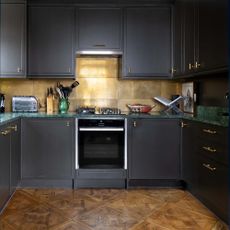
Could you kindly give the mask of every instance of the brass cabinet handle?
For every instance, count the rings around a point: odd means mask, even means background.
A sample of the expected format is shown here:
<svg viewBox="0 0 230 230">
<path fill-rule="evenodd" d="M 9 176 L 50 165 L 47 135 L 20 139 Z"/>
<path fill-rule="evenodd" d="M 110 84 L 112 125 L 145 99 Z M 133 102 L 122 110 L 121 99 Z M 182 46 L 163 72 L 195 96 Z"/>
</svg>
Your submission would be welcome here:
<svg viewBox="0 0 230 230">
<path fill-rule="evenodd" d="M 9 130 L 3 130 L 5 131 L 1 131 L 0 134 L 4 136 L 8 135 L 11 131 Z"/>
<path fill-rule="evenodd" d="M 196 61 L 195 64 L 195 68 L 198 69 L 201 67 L 201 64 Z"/>
<path fill-rule="evenodd" d="M 22 70 L 19 66 L 17 69 L 18 74 L 19 73 L 23 72 L 22 71 Z"/>
<path fill-rule="evenodd" d="M 207 129 L 203 129 L 203 132 L 211 134 L 216 134 L 217 132 L 218 131 Z"/>
<path fill-rule="evenodd" d="M 217 169 L 215 167 L 211 167 L 210 164 L 207 164 L 203 163 L 203 166 L 211 171 L 215 171 Z"/>
<path fill-rule="evenodd" d="M 184 127 L 188 126 L 188 124 L 183 122 L 182 120 L 181 125 L 181 127 L 184 128 Z"/>
<path fill-rule="evenodd" d="M 191 70 L 195 67 L 190 63 L 188 65 L 188 69 Z"/>
<path fill-rule="evenodd" d="M 137 127 L 137 122 L 135 120 L 133 123 L 133 127 Z"/>
<path fill-rule="evenodd" d="M 17 125 L 12 125 L 14 126 L 10 126 L 9 129 L 14 130 L 16 133 L 17 129 Z"/>
<path fill-rule="evenodd" d="M 173 74 L 177 72 L 176 68 L 174 66 L 171 70 L 172 75 Z"/>
<path fill-rule="evenodd" d="M 203 146 L 202 148 L 207 151 L 210 152 L 214 153 L 214 152 L 218 151 L 217 150 L 211 147 L 207 146 Z"/>
</svg>

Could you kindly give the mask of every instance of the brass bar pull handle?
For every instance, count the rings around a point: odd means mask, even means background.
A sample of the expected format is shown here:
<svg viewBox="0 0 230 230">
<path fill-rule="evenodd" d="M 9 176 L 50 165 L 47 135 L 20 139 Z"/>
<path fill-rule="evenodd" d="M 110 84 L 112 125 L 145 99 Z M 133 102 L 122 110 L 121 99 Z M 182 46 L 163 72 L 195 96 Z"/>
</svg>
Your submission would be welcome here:
<svg viewBox="0 0 230 230">
<path fill-rule="evenodd" d="M 218 151 L 217 150 L 208 146 L 203 146 L 202 148 L 207 151 L 210 152 L 214 153 L 214 152 Z"/>
<path fill-rule="evenodd" d="M 135 120 L 133 123 L 133 127 L 137 127 L 137 122 Z"/>
<path fill-rule="evenodd" d="M 217 132 L 218 131 L 207 129 L 203 129 L 203 132 L 211 134 L 216 134 Z"/>
<path fill-rule="evenodd" d="M 96 44 L 92 46 L 96 47 L 105 47 L 107 45 L 103 44 Z"/>
<path fill-rule="evenodd" d="M 10 130 L 4 130 L 6 131 L 1 131 L 1 133 L 0 131 L 1 135 L 5 136 L 9 134 L 10 132 Z"/>
<path fill-rule="evenodd" d="M 203 163 L 203 166 L 211 171 L 215 171 L 217 169 L 215 167 L 211 167 L 210 164 L 207 164 Z"/>
<path fill-rule="evenodd" d="M 183 122 L 181 122 L 181 127 L 183 128 L 187 126 L 188 126 L 188 124 Z"/>
<path fill-rule="evenodd" d="M 192 70 L 194 67 L 190 62 L 188 65 L 189 70 Z"/>
<path fill-rule="evenodd" d="M 16 133 L 17 129 L 17 125 L 12 125 L 14 126 L 10 126 L 9 129 L 14 130 Z"/>
<path fill-rule="evenodd" d="M 195 67 L 196 69 L 200 68 L 201 65 L 199 65 L 201 64 L 196 61 L 195 63 Z"/>
</svg>

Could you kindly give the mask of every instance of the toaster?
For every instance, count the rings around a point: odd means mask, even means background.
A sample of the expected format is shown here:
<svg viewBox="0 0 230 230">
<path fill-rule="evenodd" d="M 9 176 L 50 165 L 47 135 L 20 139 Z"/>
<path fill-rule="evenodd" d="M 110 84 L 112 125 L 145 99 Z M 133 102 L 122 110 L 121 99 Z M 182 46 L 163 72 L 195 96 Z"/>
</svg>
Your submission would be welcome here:
<svg viewBox="0 0 230 230">
<path fill-rule="evenodd" d="M 38 112 L 38 102 L 36 98 L 37 97 L 31 96 L 13 96 L 12 99 L 12 112 Z"/>
</svg>

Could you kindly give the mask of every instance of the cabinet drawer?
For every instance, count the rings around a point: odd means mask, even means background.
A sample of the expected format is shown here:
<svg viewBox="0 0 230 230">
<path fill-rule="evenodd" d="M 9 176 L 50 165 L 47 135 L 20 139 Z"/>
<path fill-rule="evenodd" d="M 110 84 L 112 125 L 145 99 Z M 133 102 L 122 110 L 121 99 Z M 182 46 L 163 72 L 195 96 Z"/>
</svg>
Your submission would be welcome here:
<svg viewBox="0 0 230 230">
<path fill-rule="evenodd" d="M 197 151 L 198 149 L 198 154 L 200 154 L 207 157 L 215 160 L 219 162 L 224 164 L 228 164 L 228 156 L 227 145 L 225 145 L 215 142 L 206 141 L 200 140 L 199 142 L 198 140 Z"/>
<path fill-rule="evenodd" d="M 93 169 L 80 169 L 76 171 L 76 178 L 83 179 L 119 179 L 117 178 L 122 179 L 126 178 L 126 170 L 119 169 L 117 170 L 113 170 L 105 169 L 107 170 Z"/>
<path fill-rule="evenodd" d="M 198 136 L 200 140 L 213 142 L 214 141 L 216 143 L 225 145 L 227 144 L 228 130 L 227 128 L 223 127 L 221 127 L 213 125 L 205 124 L 201 124 L 198 128 Z"/>
<path fill-rule="evenodd" d="M 198 169 L 199 175 L 199 197 L 203 203 L 221 218 L 225 221 L 227 221 L 228 207 L 228 167 L 222 164 L 220 164 L 215 161 L 209 159 L 202 156 L 200 156 L 199 159 L 199 165 Z"/>
</svg>

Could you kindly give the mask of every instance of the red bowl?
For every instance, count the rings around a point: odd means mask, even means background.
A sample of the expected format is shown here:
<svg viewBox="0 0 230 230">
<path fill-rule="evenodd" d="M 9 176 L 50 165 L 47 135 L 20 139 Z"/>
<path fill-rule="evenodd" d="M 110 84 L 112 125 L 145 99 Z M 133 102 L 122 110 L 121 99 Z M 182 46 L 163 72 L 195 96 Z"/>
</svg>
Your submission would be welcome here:
<svg viewBox="0 0 230 230">
<path fill-rule="evenodd" d="M 127 104 L 127 106 L 130 110 L 131 112 L 136 113 L 149 113 L 155 106 L 156 105 L 150 106 L 150 105 L 134 104 L 133 105 Z"/>
</svg>

